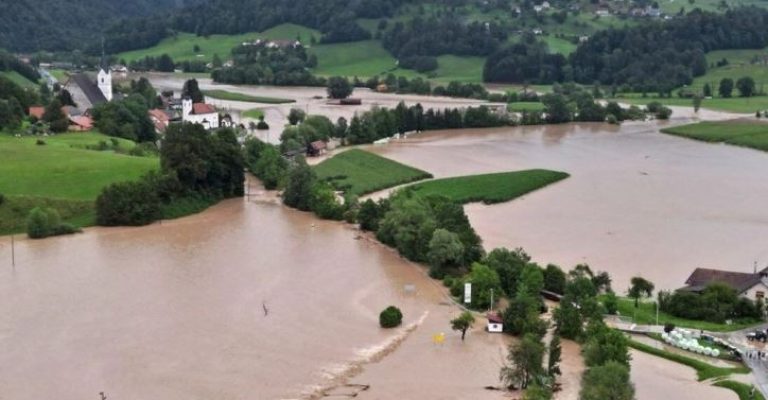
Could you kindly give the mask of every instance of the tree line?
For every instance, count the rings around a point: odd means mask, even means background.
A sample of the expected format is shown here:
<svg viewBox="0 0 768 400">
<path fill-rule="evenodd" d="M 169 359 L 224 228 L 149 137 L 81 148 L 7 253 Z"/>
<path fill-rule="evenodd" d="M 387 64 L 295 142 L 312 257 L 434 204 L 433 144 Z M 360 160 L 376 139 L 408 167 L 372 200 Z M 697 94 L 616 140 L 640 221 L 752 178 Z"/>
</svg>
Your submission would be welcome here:
<svg viewBox="0 0 768 400">
<path fill-rule="evenodd" d="M 705 55 L 709 50 L 762 48 L 768 45 L 768 34 L 763 28 L 768 21 L 768 11 L 760 8 L 742 7 L 720 14 L 698 10 L 668 21 L 650 21 L 634 27 L 620 29 L 612 28 L 595 33 L 585 42 L 579 44 L 575 52 L 568 57 L 548 53 L 543 45 L 531 37 L 525 38 L 520 42 L 498 50 L 487 59 L 484 69 L 484 81 L 547 84 L 572 81 L 579 83 L 624 86 L 636 92 L 658 92 L 667 94 L 677 87 L 690 84 L 693 78 L 705 74 L 708 67 Z"/>
<path fill-rule="evenodd" d="M 269 47 L 264 44 L 254 45 L 239 45 L 232 50 L 234 66 L 214 70 L 211 76 L 215 82 L 235 84 L 257 84 L 294 86 L 298 85 L 319 86 L 325 85 L 326 81 L 324 78 L 315 77 L 308 69 L 316 66 L 317 61 L 314 55 L 308 55 L 304 46 L 288 46 L 273 48 Z"/>
</svg>

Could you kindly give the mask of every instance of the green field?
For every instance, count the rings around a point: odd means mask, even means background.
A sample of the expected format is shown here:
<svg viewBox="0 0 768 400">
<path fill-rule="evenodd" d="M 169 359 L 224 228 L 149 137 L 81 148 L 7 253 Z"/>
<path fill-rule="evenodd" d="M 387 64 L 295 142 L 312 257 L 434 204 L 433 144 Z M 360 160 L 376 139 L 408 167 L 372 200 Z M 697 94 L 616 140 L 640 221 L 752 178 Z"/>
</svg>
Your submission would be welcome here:
<svg viewBox="0 0 768 400">
<path fill-rule="evenodd" d="M 658 321 L 660 325 L 671 323 L 678 327 L 709 331 L 714 332 L 726 332 L 744 329 L 760 323 L 756 321 L 737 322 L 729 325 L 710 322 L 679 318 L 664 312 L 659 312 L 659 317 Z M 618 303 L 618 313 L 623 317 L 631 318 L 634 323 L 645 325 L 656 325 L 656 307 L 654 302 L 640 302 L 638 308 L 634 308 L 634 299 L 620 297 Z"/>
<path fill-rule="evenodd" d="M 85 145 L 95 145 L 104 140 L 108 141 L 110 137 L 92 133 L 69 133 L 43 138 L 45 145 L 36 145 L 36 137 L 17 138 L 7 135 L 0 135 L 0 184 L 0 192 L 8 198 L 0 208 L 0 234 L 23 231 L 25 218 L 32 207 L 48 204 L 57 208 L 65 221 L 80 225 L 93 225 L 93 202 L 104 186 L 118 181 L 135 180 L 146 172 L 160 168 L 156 157 L 134 157 L 107 151 L 84 150 Z M 130 142 L 122 141 L 120 145 L 129 148 Z"/>
<path fill-rule="evenodd" d="M 359 196 L 410 182 L 431 178 L 431 174 L 360 149 L 351 149 L 334 156 L 318 164 L 314 169 L 320 179 L 329 180 L 334 187 L 347 193 Z"/>
<path fill-rule="evenodd" d="M 491 204 L 505 202 L 521 196 L 566 178 L 570 176 L 567 173 L 547 170 L 536 169 L 532 170 L 475 175 L 441 179 L 429 181 L 409 186 L 409 189 L 422 196 L 437 195 L 445 196 L 454 201 L 462 203 L 480 202 Z"/>
<path fill-rule="evenodd" d="M 448 83 L 451 81 L 459 81 L 467 83 L 482 83 L 483 69 L 486 58 L 480 57 L 459 56 L 449 55 L 437 56 L 438 64 L 438 68 L 435 72 L 436 76 L 430 79 L 438 83 Z"/>
<path fill-rule="evenodd" d="M 642 343 L 633 340 L 629 340 L 629 347 L 650 354 L 691 367 L 697 371 L 697 379 L 701 381 L 713 378 L 724 377 L 733 374 L 746 374 L 751 371 L 747 366 L 729 368 L 717 367 L 702 361 L 679 354 L 670 352 Z"/>
<path fill-rule="evenodd" d="M 255 96 L 222 90 L 207 90 L 202 92 L 205 96 L 217 99 L 234 101 L 249 102 L 271 104 L 280 104 L 293 103 L 296 101 L 292 99 L 275 98 L 269 97 Z"/>
<path fill-rule="evenodd" d="M 242 114 L 243 117 L 248 118 L 254 119 L 258 119 L 264 115 L 264 114 L 263 110 L 259 109 L 249 109 L 251 110 L 244 111 Z"/>
<path fill-rule="evenodd" d="M 32 81 L 23 76 L 15 71 L 0 71 L 0 76 L 7 78 L 18 85 L 25 88 L 38 88 L 38 83 Z"/>
<path fill-rule="evenodd" d="M 308 51 L 317 56 L 318 65 L 313 72 L 318 75 L 325 76 L 357 76 L 361 78 L 385 74 L 397 68 L 395 58 L 381 46 L 379 41 L 370 40 L 347 43 L 340 43 L 315 46 Z M 398 71 L 398 75 L 411 77 L 417 75 L 413 70 L 405 73 Z"/>
<path fill-rule="evenodd" d="M 768 110 L 768 96 L 756 96 L 745 98 L 740 97 L 724 98 L 717 97 L 710 99 L 703 99 L 701 108 L 715 110 L 737 113 L 753 114 L 759 110 Z M 612 100 L 622 103 L 641 105 L 646 105 L 651 102 L 656 101 L 668 106 L 676 106 L 693 107 L 693 100 L 689 98 L 684 98 L 674 97 L 668 98 L 648 97 L 644 98 L 638 93 L 625 93 Z"/>
<path fill-rule="evenodd" d="M 260 33 L 254 32 L 236 35 L 213 35 L 206 37 L 200 37 L 190 33 L 179 33 L 175 36 L 165 39 L 155 46 L 149 48 L 121 53 L 117 55 L 117 59 L 123 59 L 129 62 L 149 56 L 157 57 L 167 53 L 175 62 L 197 60 L 209 62 L 213 59 L 214 54 L 218 54 L 223 60 L 227 59 L 232 49 L 243 42 L 254 40 L 258 38 L 267 39 L 293 39 L 300 38 L 303 43 L 309 43 L 312 35 L 319 39 L 320 35 L 318 31 L 294 24 L 282 24 Z M 193 49 L 195 45 L 200 46 L 200 52 L 196 54 Z"/>
<path fill-rule="evenodd" d="M 551 53 L 557 53 L 562 54 L 566 56 L 571 53 L 575 51 L 577 46 L 571 42 L 565 39 L 559 38 L 551 35 L 544 37 L 544 40 L 547 44 Z"/>
<path fill-rule="evenodd" d="M 507 107 L 508 111 L 514 112 L 531 111 L 544 111 L 544 104 L 540 102 L 512 102 L 514 103 L 509 103 Z"/>
<path fill-rule="evenodd" d="M 768 151 L 768 123 L 763 123 L 759 121 L 736 121 L 704 122 L 663 129 L 662 132 L 670 134 L 712 143 L 723 143 L 751 148 L 764 151 Z"/>
</svg>

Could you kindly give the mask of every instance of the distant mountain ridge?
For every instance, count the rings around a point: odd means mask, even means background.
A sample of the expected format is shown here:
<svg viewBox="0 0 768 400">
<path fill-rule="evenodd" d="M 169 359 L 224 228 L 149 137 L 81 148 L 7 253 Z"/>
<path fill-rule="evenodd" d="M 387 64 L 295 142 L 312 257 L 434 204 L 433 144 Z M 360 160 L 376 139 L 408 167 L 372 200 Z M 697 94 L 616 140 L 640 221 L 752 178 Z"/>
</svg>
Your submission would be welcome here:
<svg viewBox="0 0 768 400">
<path fill-rule="evenodd" d="M 201 0 L 26 0 L 0 0 L 0 47 L 17 52 L 29 52 L 39 50 L 63 50 L 82 49 L 93 43 L 109 27 L 121 19 L 154 15 L 171 9 L 183 7 L 187 5 L 201 3 Z"/>
</svg>

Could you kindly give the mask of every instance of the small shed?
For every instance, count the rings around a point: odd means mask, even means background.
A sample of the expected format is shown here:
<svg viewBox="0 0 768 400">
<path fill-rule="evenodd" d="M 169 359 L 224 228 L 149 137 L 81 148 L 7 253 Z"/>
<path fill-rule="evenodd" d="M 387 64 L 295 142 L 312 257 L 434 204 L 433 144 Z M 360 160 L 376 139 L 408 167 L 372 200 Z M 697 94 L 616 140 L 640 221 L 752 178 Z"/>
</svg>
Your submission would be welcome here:
<svg viewBox="0 0 768 400">
<path fill-rule="evenodd" d="M 320 140 L 312 142 L 308 145 L 307 150 L 307 155 L 312 156 L 319 156 L 326 153 L 327 148 L 327 144 L 324 142 Z"/>
<path fill-rule="evenodd" d="M 487 331 L 491 333 L 501 333 L 503 330 L 503 319 L 497 314 L 493 313 L 489 313 L 487 316 Z"/>
</svg>

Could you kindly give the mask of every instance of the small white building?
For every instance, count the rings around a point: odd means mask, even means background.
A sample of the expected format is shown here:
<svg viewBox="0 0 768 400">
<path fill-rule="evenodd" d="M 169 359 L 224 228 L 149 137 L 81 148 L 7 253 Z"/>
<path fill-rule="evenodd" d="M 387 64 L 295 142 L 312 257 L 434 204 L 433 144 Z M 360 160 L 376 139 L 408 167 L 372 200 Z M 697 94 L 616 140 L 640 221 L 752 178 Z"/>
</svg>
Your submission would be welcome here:
<svg viewBox="0 0 768 400">
<path fill-rule="evenodd" d="M 497 314 L 493 313 L 489 313 L 487 316 L 487 331 L 491 333 L 499 333 L 503 332 L 503 319 Z"/>
<path fill-rule="evenodd" d="M 203 125 L 207 129 L 217 129 L 220 127 L 219 114 L 213 106 L 205 103 L 195 103 L 189 98 L 182 99 L 182 122 L 189 122 Z"/>
</svg>

